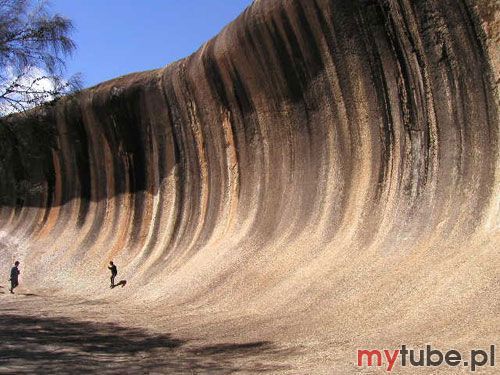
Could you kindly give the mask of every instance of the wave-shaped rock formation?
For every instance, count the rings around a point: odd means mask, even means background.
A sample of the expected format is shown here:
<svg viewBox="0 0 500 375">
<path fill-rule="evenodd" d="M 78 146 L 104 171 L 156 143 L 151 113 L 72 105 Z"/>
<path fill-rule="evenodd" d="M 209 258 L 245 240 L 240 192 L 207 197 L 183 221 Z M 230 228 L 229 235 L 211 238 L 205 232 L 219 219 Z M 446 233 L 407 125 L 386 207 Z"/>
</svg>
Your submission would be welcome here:
<svg viewBox="0 0 500 375">
<path fill-rule="evenodd" d="M 491 2 L 470 4 L 464 0 L 301 0 L 285 1 L 257 1 L 193 55 L 158 70 L 128 75 L 93 87 L 28 116 L 2 119 L 0 165 L 2 268 L 16 258 L 24 265 L 24 284 L 34 283 L 54 291 L 63 286 L 69 292 L 116 296 L 116 291 L 106 291 L 107 263 L 113 259 L 128 282 L 119 298 L 178 309 L 221 312 L 237 315 L 259 313 L 268 332 L 291 330 L 319 335 L 342 330 L 365 333 L 384 325 L 416 334 L 424 328 L 438 330 L 466 317 L 465 323 L 453 326 L 466 334 L 469 328 L 487 339 L 498 307 L 499 151 L 498 104 L 495 73 L 481 11 L 497 12 Z M 497 28 L 493 18 L 487 27 Z"/>
</svg>

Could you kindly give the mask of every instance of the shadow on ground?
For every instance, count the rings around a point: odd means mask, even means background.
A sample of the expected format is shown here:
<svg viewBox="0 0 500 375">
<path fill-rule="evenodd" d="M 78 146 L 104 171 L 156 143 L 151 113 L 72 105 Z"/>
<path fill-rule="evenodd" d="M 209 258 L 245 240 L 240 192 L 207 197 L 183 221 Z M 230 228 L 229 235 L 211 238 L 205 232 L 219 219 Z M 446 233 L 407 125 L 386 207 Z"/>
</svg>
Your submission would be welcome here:
<svg viewBox="0 0 500 375">
<path fill-rule="evenodd" d="M 233 343 L 205 346 L 196 346 L 186 341 L 176 339 L 168 334 L 153 334 L 148 331 L 111 324 L 69 320 L 65 318 L 40 318 L 11 315 L 0 315 L 0 373 L 77 373 L 88 372 L 111 373 L 159 373 L 178 374 L 250 372 L 274 372 L 287 369 L 283 364 L 294 352 L 289 349 L 281 349 L 268 342 Z"/>
<path fill-rule="evenodd" d="M 124 287 L 127 283 L 127 281 L 125 280 L 120 280 L 119 283 L 115 284 L 112 288 L 118 287 L 119 286 Z"/>
</svg>

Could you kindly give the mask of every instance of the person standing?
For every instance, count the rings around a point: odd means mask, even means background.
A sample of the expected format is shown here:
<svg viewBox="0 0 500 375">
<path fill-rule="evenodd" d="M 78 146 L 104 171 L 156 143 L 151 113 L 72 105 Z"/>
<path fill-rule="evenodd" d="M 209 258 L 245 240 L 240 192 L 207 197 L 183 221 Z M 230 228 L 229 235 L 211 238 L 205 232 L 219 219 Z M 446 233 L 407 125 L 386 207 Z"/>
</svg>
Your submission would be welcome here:
<svg viewBox="0 0 500 375">
<path fill-rule="evenodd" d="M 117 275 L 117 268 L 114 264 L 113 261 L 110 261 L 110 265 L 108 268 L 111 272 L 111 288 L 114 288 L 115 284 L 114 285 L 115 278 Z"/>
<path fill-rule="evenodd" d="M 14 294 L 14 288 L 16 288 L 19 284 L 18 277 L 20 273 L 18 267 L 20 263 L 21 262 L 17 261 L 14 263 L 14 267 L 12 267 L 10 275 L 11 286 L 9 290 L 11 294 Z"/>
</svg>

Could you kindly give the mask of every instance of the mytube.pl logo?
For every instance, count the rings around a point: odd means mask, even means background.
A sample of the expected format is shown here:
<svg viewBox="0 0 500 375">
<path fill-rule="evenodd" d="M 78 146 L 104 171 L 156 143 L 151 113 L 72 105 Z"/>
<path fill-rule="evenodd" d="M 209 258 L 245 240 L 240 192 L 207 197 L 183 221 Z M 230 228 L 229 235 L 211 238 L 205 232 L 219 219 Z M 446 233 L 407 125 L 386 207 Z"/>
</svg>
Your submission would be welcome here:
<svg viewBox="0 0 500 375">
<path fill-rule="evenodd" d="M 467 355 L 463 355 L 459 351 L 452 349 L 445 352 L 433 348 L 427 344 L 425 349 L 412 349 L 403 344 L 400 349 L 391 350 L 365 349 L 357 349 L 357 367 L 380 367 L 385 366 L 388 372 L 392 371 L 396 365 L 404 367 L 434 367 L 443 365 L 452 366 L 461 366 L 468 367 L 471 371 L 475 371 L 480 367 L 488 366 L 495 367 L 495 345 L 490 345 L 489 349 L 485 350 L 481 349 L 472 349 Z"/>
</svg>

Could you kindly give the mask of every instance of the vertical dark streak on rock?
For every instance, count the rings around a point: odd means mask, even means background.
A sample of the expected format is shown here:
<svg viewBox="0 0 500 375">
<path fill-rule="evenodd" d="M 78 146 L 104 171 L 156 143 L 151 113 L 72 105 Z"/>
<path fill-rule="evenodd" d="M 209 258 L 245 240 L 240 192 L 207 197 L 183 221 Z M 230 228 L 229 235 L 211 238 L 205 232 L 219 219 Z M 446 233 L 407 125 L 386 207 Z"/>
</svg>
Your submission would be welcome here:
<svg viewBox="0 0 500 375">
<path fill-rule="evenodd" d="M 105 264 L 112 258 L 135 278 L 134 292 L 142 292 L 141 283 L 154 282 L 160 291 L 148 289 L 150 298 L 211 307 L 255 309 L 268 308 L 284 311 L 291 305 L 306 309 L 321 300 L 337 301 L 345 285 L 336 283 L 361 270 L 358 281 L 391 284 L 403 280 L 403 270 L 419 263 L 414 275 L 433 274 L 426 268 L 442 250 L 469 256 L 460 246 L 497 229 L 498 157 L 498 112 L 490 64 L 480 27 L 466 0 L 263 0 L 255 2 L 233 23 L 189 57 L 154 71 L 133 74 L 111 80 L 28 113 L 0 119 L 0 236 L 9 236 L 30 247 L 25 256 L 36 267 L 78 269 L 74 279 L 106 271 Z M 375 271 L 377 266 L 395 260 L 395 276 Z M 368 296 L 358 289 L 352 290 L 358 302 Z M 483 274 L 470 275 L 486 281 Z"/>
<path fill-rule="evenodd" d="M 163 76 L 162 80 L 163 82 L 162 87 L 164 94 L 167 107 L 168 117 L 172 132 L 173 143 L 174 147 L 176 192 L 175 193 L 175 204 L 178 214 L 175 214 L 172 234 L 170 240 L 165 244 L 164 259 L 170 256 L 175 245 L 180 239 L 182 235 L 183 214 L 186 212 L 186 196 L 189 192 L 186 188 L 186 175 L 188 172 L 188 167 L 186 157 L 186 153 L 183 145 L 186 141 L 184 135 L 180 127 L 181 120 L 177 111 L 180 106 L 173 90 L 171 79 Z"/>
<path fill-rule="evenodd" d="M 384 20 L 382 7 L 375 1 L 369 4 L 364 1 L 359 8 L 360 24 L 365 25 L 360 29 L 364 40 L 364 47 L 368 53 L 367 54 L 371 72 L 371 78 L 379 95 L 375 98 L 378 103 L 379 111 L 382 116 L 380 127 L 380 142 L 381 146 L 380 165 L 377 182 L 376 191 L 376 199 L 379 200 L 385 185 L 390 181 L 391 175 L 393 158 L 392 157 L 394 145 L 394 132 L 393 128 L 389 95 L 387 84 L 387 78 L 385 75 L 379 50 L 374 35 L 378 36 L 377 29 Z"/>
<path fill-rule="evenodd" d="M 78 173 L 78 185 L 80 200 L 80 205 L 77 220 L 77 225 L 80 229 L 83 226 L 89 207 L 91 196 L 90 171 L 88 145 L 88 139 L 85 127 L 83 121 L 80 106 L 75 102 L 71 102 L 65 109 L 65 113 L 64 117 L 66 122 L 74 124 L 74 126 L 69 135 L 72 139 L 68 140 L 72 143 L 75 160 L 74 159 L 75 165 L 74 167 Z"/>
</svg>

